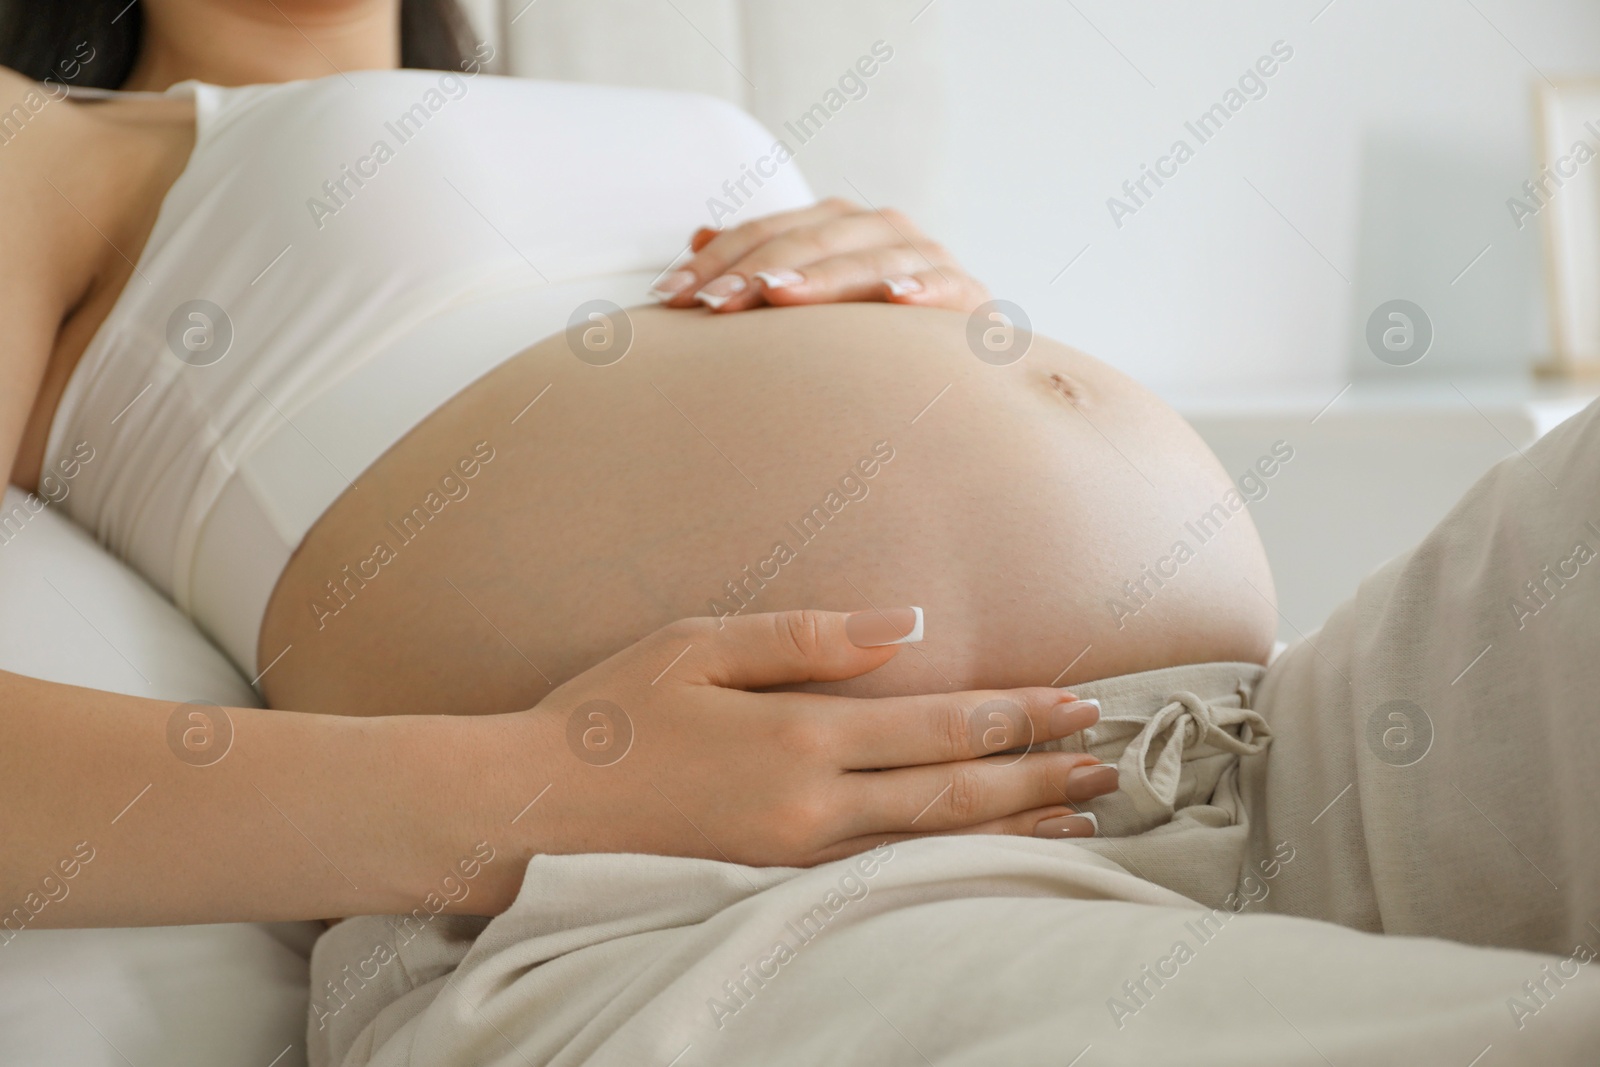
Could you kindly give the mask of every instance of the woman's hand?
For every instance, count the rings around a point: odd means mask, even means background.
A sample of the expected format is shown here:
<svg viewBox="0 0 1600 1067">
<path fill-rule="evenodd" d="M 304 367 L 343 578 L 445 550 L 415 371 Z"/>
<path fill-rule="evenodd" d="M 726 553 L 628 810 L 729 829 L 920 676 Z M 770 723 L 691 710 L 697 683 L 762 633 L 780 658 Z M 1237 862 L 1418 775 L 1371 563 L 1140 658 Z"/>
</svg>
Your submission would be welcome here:
<svg viewBox="0 0 1600 1067">
<path fill-rule="evenodd" d="M 1083 836 L 1094 827 L 1068 805 L 1115 789 L 1117 771 L 1084 754 L 1009 751 L 1082 729 L 1099 718 L 1097 707 L 1050 688 L 870 699 L 745 689 L 858 676 L 892 659 L 904 619 L 890 613 L 793 612 L 674 623 L 566 683 L 530 711 L 492 715 L 349 716 L 171 702 L 83 689 L 0 672 L 0 811 L 27 813 L 11 822 L 0 858 L 0 900 L 29 903 L 31 928 L 286 920 L 428 910 L 494 916 L 515 900 L 532 854 L 607 851 L 707 857 L 751 864 L 807 865 L 921 834 L 970 832 Z M 200 763 L 173 729 L 196 718 L 227 743 Z"/>
<path fill-rule="evenodd" d="M 1098 720 L 1099 707 L 1053 687 L 864 699 L 799 692 L 749 692 L 756 688 L 852 678 L 887 663 L 911 628 L 911 608 L 883 613 L 804 611 L 686 620 L 668 626 L 561 686 L 530 712 L 541 753 L 522 786 L 528 796 L 549 789 L 520 821 L 537 852 L 628 852 L 692 856 L 756 865 L 810 865 L 906 838 L 933 834 L 984 833 L 1069 837 L 1093 834 L 1094 822 L 1069 806 L 1116 789 L 1116 770 L 1085 754 L 1015 750 L 1076 732 Z"/>
<path fill-rule="evenodd" d="M 763 304 L 788 305 L 862 301 L 883 301 L 969 311 L 990 298 L 986 286 L 969 276 L 942 246 L 931 240 L 897 210 L 866 210 L 844 199 L 832 198 L 807 208 L 766 216 L 725 231 L 703 228 L 690 241 L 694 259 L 660 279 L 651 294 L 669 307 L 686 308 L 701 304 L 723 314 Z"/>
</svg>

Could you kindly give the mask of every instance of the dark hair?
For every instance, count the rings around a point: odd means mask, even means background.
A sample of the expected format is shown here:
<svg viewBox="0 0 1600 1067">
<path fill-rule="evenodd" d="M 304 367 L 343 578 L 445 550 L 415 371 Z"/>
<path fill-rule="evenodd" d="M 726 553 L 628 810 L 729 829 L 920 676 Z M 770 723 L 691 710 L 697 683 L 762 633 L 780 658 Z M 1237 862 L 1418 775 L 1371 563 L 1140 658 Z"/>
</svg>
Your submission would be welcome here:
<svg viewBox="0 0 1600 1067">
<path fill-rule="evenodd" d="M 48 77 L 74 85 L 110 89 L 120 88 L 132 71 L 141 47 L 143 26 L 142 5 L 136 0 L 0 0 L 0 63 L 40 82 Z M 456 0 L 400 0 L 401 65 L 410 68 L 459 70 L 470 54 L 470 31 Z"/>
</svg>

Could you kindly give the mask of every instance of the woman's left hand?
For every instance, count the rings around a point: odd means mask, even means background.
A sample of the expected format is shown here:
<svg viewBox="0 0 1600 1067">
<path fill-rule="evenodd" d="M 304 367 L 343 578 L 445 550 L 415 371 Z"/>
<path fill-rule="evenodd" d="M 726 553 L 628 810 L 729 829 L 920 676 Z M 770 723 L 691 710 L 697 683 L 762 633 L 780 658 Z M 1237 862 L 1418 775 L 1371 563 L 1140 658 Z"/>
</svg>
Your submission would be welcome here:
<svg viewBox="0 0 1600 1067">
<path fill-rule="evenodd" d="M 667 306 L 681 308 L 703 305 L 724 314 L 760 305 L 790 305 L 864 301 L 881 301 L 969 311 L 990 298 L 986 287 L 963 271 L 944 247 L 929 239 L 899 211 L 864 209 L 842 198 L 828 199 L 810 207 L 759 218 L 725 231 L 702 227 L 692 238 L 693 260 L 661 278 L 651 294 Z"/>
</svg>

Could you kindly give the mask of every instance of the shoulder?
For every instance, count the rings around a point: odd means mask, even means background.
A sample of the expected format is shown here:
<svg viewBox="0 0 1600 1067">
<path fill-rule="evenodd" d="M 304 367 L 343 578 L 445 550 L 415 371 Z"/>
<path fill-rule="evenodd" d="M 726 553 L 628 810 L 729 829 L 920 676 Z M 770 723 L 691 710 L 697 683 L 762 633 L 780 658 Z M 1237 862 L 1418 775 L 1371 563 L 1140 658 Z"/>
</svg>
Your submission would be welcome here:
<svg viewBox="0 0 1600 1067">
<path fill-rule="evenodd" d="M 54 325 L 85 292 L 98 264 L 95 230 L 84 224 L 80 211 L 96 212 L 96 205 L 87 193 L 90 176 L 103 172 L 88 124 L 59 86 L 43 85 L 8 69 L 0 67 L 0 230 L 7 234 L 0 246 L 0 283 L 11 295 L 3 302 L 24 301 L 24 307 L 10 306 L 9 312 L 44 316 Z"/>
<path fill-rule="evenodd" d="M 67 103 L 68 90 L 58 83 L 39 83 L 8 68 L 0 67 L 0 182 L 6 183 L 9 191 L 16 191 L 31 178 L 36 181 L 52 160 L 61 160 L 86 133 L 86 124 L 77 107 Z"/>
<path fill-rule="evenodd" d="M 0 211 L 9 216 L 10 229 L 26 232 L 31 219 L 37 216 L 37 206 L 51 190 L 44 180 L 51 160 L 57 157 L 69 132 L 65 127 L 72 125 L 62 98 L 54 99 L 38 83 L 7 68 L 0 68 L 0 195 Z"/>
<path fill-rule="evenodd" d="M 33 80 L 8 67 L 0 65 L 0 89 L 10 94 L 13 89 L 18 89 L 36 85 Z"/>
<path fill-rule="evenodd" d="M 78 85 L 53 78 L 41 82 L 8 67 L 0 66 L 0 148 L 7 148 L 14 142 L 21 144 L 21 134 L 38 131 L 45 134 L 44 140 L 91 136 L 108 125 L 100 116 L 110 109 L 95 101 L 84 103 L 87 90 Z"/>
<path fill-rule="evenodd" d="M 55 82 L 43 84 L 0 66 L 0 222 L 10 238 L 0 250 L 0 277 L 12 281 L 25 274 L 36 278 L 35 292 L 71 301 L 82 293 L 85 269 L 92 258 L 94 230 L 84 224 L 79 212 L 100 215 L 94 193 L 104 181 L 103 140 L 97 136 L 97 124 L 69 99 L 66 88 Z"/>
<path fill-rule="evenodd" d="M 67 97 L 68 89 L 59 83 L 39 83 L 8 68 L 0 67 L 0 148 L 8 148 L 31 128 L 46 129 L 59 132 L 64 123 L 69 125 L 73 109 L 59 106 Z"/>
</svg>

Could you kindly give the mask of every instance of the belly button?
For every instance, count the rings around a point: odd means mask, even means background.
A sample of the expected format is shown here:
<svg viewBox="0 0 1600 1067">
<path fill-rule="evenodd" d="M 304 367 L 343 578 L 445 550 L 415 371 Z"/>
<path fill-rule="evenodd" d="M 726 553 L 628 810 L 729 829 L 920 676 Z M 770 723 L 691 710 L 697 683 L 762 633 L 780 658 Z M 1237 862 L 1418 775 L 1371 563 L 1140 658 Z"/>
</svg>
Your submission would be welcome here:
<svg viewBox="0 0 1600 1067">
<path fill-rule="evenodd" d="M 1058 395 L 1076 407 L 1084 398 L 1084 392 L 1080 384 L 1075 380 L 1061 373 L 1049 373 L 1047 377 L 1048 386 Z"/>
</svg>

